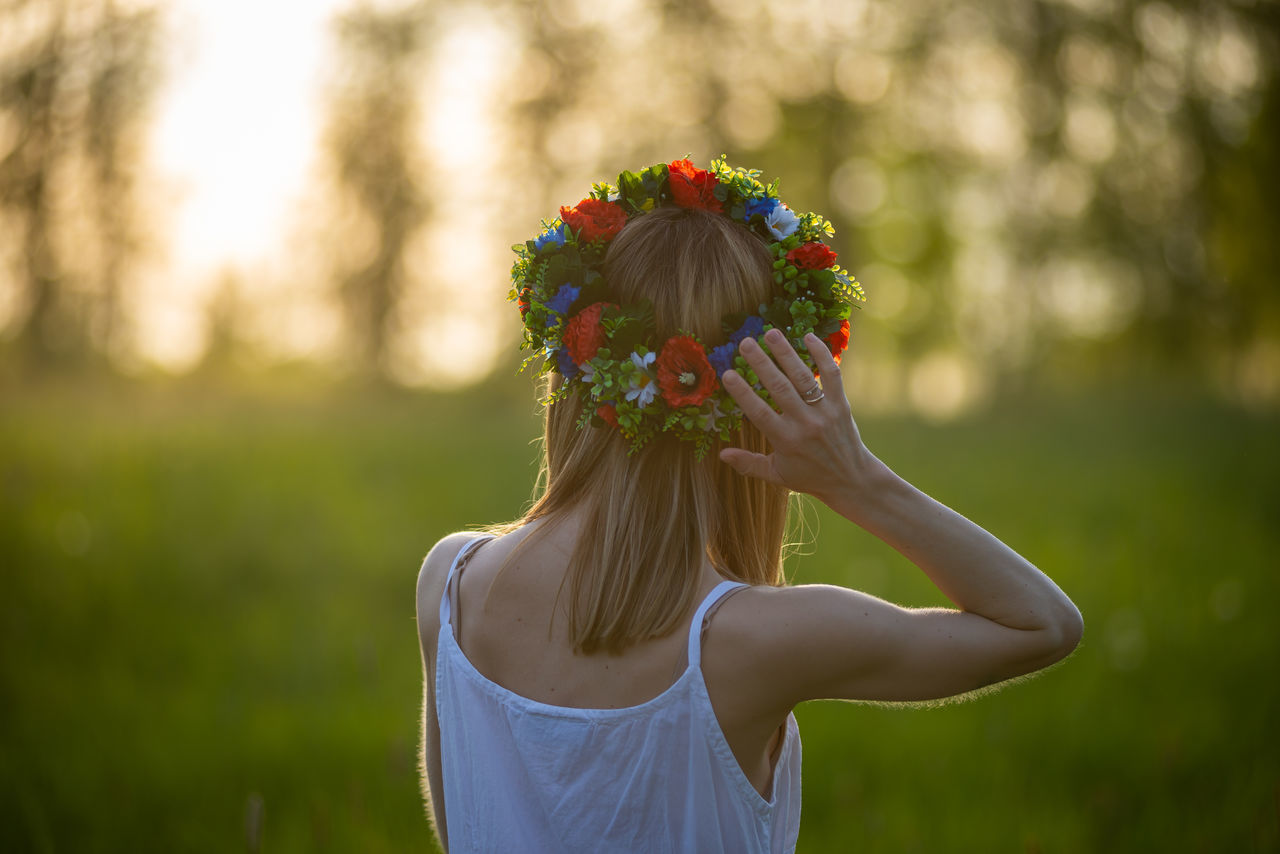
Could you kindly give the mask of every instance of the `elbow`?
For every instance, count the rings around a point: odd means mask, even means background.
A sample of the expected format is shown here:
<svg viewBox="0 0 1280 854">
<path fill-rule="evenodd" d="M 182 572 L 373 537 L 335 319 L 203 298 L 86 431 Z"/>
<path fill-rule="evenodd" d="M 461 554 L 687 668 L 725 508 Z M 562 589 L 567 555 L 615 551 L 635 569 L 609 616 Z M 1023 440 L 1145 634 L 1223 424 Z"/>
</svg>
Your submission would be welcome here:
<svg viewBox="0 0 1280 854">
<path fill-rule="evenodd" d="M 1050 633 L 1053 640 L 1052 656 L 1055 661 L 1067 657 L 1077 648 L 1082 639 L 1084 627 L 1083 618 L 1079 610 L 1070 600 L 1066 600 L 1055 615 Z"/>
</svg>

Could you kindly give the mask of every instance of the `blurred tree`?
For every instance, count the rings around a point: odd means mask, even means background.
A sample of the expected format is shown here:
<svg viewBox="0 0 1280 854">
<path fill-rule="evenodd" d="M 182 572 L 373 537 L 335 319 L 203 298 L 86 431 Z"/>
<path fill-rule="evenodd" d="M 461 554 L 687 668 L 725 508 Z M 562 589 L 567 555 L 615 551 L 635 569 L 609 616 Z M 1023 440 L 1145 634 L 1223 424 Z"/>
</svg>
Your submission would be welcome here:
<svg viewBox="0 0 1280 854">
<path fill-rule="evenodd" d="M 15 324 L 21 349 L 32 366 L 84 361 L 118 347 L 127 267 L 138 252 L 133 176 L 141 156 L 139 141 L 147 109 L 159 78 L 157 39 L 160 17 L 155 9 L 120 10 L 113 2 L 15 0 L 1 7 L 0 114 L 17 131 L 0 160 L 0 213 L 9 225 L 3 236 L 16 244 L 3 247 L 13 260 L 9 276 L 22 306 Z"/>
<path fill-rule="evenodd" d="M 88 331 L 90 345 L 109 356 L 119 352 L 127 338 L 121 327 L 127 316 L 122 306 L 128 265 L 142 247 L 136 216 L 129 201 L 135 196 L 136 167 L 141 158 L 139 136 L 146 110 L 156 89 L 160 76 L 157 69 L 159 17 L 155 8 L 123 13 L 109 0 L 104 5 L 99 24 L 91 33 L 90 70 L 85 111 L 84 144 L 89 161 L 93 191 L 93 215 L 100 246 L 96 275 L 98 280 Z"/>
<path fill-rule="evenodd" d="M 217 284 L 205 308 L 205 349 L 197 370 L 205 375 L 231 372 L 235 365 L 236 357 L 244 353 L 246 346 L 240 326 L 244 316 L 244 295 L 247 289 L 242 275 L 234 268 L 228 267 L 221 271 Z"/>
<path fill-rule="evenodd" d="M 1206 133 L 1206 179 L 1200 187 L 1199 208 L 1202 213 L 1207 265 L 1214 277 L 1208 282 L 1207 300 L 1216 310 L 1212 332 L 1225 378 L 1242 398 L 1253 404 L 1280 401 L 1280 241 L 1276 240 L 1280 207 L 1275 199 L 1280 182 L 1280 93 L 1273 84 L 1266 89 L 1262 105 L 1238 147 L 1224 144 Z M 1273 56 L 1280 52 L 1280 9 L 1272 3 L 1245 10 L 1255 28 L 1272 34 Z"/>
<path fill-rule="evenodd" d="M 1048 374 L 1089 380 L 1107 376 L 1123 363 L 1209 379 L 1239 361 L 1254 376 L 1272 361 L 1280 374 L 1274 307 L 1273 212 L 1248 177 L 1275 174 L 1274 67 L 1280 48 L 1275 5 L 1217 0 L 1178 5 L 1160 0 L 995 2 L 910 0 L 808 3 L 798 7 L 747 0 L 631 0 L 624 26 L 615 26 L 617 12 L 583 0 L 490 0 L 519 31 L 523 52 L 511 65 L 513 148 L 510 170 L 539 191 L 541 211 L 552 212 L 570 178 L 603 175 L 647 158 L 719 154 L 784 176 L 787 196 L 832 217 L 849 266 L 864 275 L 871 301 L 859 327 L 872 349 L 907 371 L 940 354 L 990 385 L 1033 384 Z"/>
<path fill-rule="evenodd" d="M 0 164 L 0 204 L 4 210 L 7 232 L 19 243 L 14 273 L 27 313 L 19 322 L 19 340 L 32 361 L 42 362 L 62 348 L 59 321 L 61 276 L 53 238 L 55 222 L 50 182 L 66 146 L 65 136 L 56 126 L 58 115 L 55 110 L 66 61 L 63 3 L 51 8 L 42 28 L 23 45 L 11 47 L 0 75 L 0 107 L 20 131 Z M 35 0 L 9 3 L 3 10 L 9 34 L 17 32 L 19 22 L 37 7 Z"/>
<path fill-rule="evenodd" d="M 348 234 L 350 245 L 328 247 L 339 278 L 339 291 L 357 371 L 368 376 L 386 375 L 389 369 L 389 346 L 395 331 L 396 311 L 405 286 L 405 258 L 409 242 L 427 214 L 427 202 L 420 189 L 421 166 L 418 153 L 419 93 L 416 85 L 427 39 L 427 5 L 419 4 L 395 11 L 381 11 L 364 6 L 339 15 L 334 24 L 339 49 L 337 81 L 329 97 L 329 123 L 325 144 L 342 201 L 358 206 L 364 239 Z"/>
</svg>

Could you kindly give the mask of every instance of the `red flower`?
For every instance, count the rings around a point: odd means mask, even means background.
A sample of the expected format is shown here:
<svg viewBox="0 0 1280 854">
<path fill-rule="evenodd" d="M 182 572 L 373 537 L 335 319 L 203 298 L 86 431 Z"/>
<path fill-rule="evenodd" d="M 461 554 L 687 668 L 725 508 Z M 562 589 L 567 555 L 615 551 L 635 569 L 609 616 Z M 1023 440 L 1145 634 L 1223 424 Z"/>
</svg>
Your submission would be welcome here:
<svg viewBox="0 0 1280 854">
<path fill-rule="evenodd" d="M 675 161 L 669 164 L 669 183 L 674 200 L 679 207 L 703 209 L 715 213 L 723 213 L 723 203 L 714 196 L 714 191 L 718 184 L 718 179 L 708 171 L 695 168 L 688 159 Z"/>
<path fill-rule="evenodd" d="M 691 336 L 678 336 L 670 339 L 664 344 L 656 360 L 658 383 L 663 398 L 673 407 L 695 406 L 700 404 L 715 391 L 718 381 L 715 371 L 711 365 L 701 344 Z"/>
<path fill-rule="evenodd" d="M 518 296 L 518 305 L 522 321 L 530 308 L 530 297 L 532 292 L 530 288 L 526 286 L 521 289 Z"/>
<path fill-rule="evenodd" d="M 579 202 L 575 207 L 560 207 L 560 219 L 571 229 L 578 234 L 578 242 L 587 243 L 602 238 L 607 242 L 617 235 L 627 222 L 626 214 L 617 204 L 592 198 L 588 198 Z"/>
<path fill-rule="evenodd" d="M 563 336 L 563 344 L 573 362 L 580 366 L 596 356 L 597 352 L 605 343 L 605 332 L 600 322 L 602 312 L 609 304 L 598 302 L 587 307 L 571 318 L 567 322 Z"/>
<path fill-rule="evenodd" d="M 843 351 L 848 347 L 849 340 L 850 325 L 848 319 L 842 321 L 840 327 L 824 340 L 836 363 L 840 363 Z"/>
<path fill-rule="evenodd" d="M 837 259 L 837 254 L 820 242 L 810 242 L 788 252 L 786 257 L 789 262 L 801 269 L 826 269 L 832 267 Z"/>
<path fill-rule="evenodd" d="M 615 406 L 606 404 L 597 408 L 596 415 L 614 428 L 618 428 L 619 424 Z"/>
</svg>

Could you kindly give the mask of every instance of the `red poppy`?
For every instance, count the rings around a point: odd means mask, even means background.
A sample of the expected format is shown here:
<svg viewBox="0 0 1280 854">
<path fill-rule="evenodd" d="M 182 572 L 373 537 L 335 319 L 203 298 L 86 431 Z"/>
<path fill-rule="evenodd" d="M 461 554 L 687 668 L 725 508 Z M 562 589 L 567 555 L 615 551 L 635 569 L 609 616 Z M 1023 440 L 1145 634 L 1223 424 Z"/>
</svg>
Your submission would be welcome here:
<svg viewBox="0 0 1280 854">
<path fill-rule="evenodd" d="M 619 424 L 615 406 L 606 404 L 597 408 L 596 415 L 614 428 L 618 428 Z"/>
<path fill-rule="evenodd" d="M 850 325 L 848 319 L 842 321 L 840 327 L 823 341 L 830 351 L 836 363 L 839 364 L 841 360 L 843 351 L 847 348 L 849 341 Z"/>
<path fill-rule="evenodd" d="M 838 258 L 837 254 L 820 242 L 810 242 L 788 252 L 786 259 L 800 269 L 826 269 L 832 267 Z"/>
<path fill-rule="evenodd" d="M 716 390 L 718 379 L 701 344 L 691 336 L 678 336 L 670 339 L 664 344 L 656 360 L 658 383 L 662 396 L 672 407 L 694 406 L 699 405 Z"/>
<path fill-rule="evenodd" d="M 585 308 L 567 321 L 563 337 L 563 344 L 573 362 L 580 366 L 596 356 L 597 352 L 605 343 L 605 333 L 600 321 L 602 312 L 609 304 L 598 302 Z"/>
<path fill-rule="evenodd" d="M 703 209 L 715 213 L 723 213 L 723 203 L 713 194 L 719 182 L 717 178 L 708 171 L 695 168 L 688 159 L 671 162 L 668 167 L 670 188 L 675 202 L 679 207 Z"/>
<path fill-rule="evenodd" d="M 602 238 L 607 242 L 617 235 L 627 222 L 626 214 L 617 204 L 592 198 L 588 198 L 579 202 L 575 207 L 560 207 L 560 219 L 571 229 L 578 234 L 578 242 L 587 243 Z"/>
</svg>

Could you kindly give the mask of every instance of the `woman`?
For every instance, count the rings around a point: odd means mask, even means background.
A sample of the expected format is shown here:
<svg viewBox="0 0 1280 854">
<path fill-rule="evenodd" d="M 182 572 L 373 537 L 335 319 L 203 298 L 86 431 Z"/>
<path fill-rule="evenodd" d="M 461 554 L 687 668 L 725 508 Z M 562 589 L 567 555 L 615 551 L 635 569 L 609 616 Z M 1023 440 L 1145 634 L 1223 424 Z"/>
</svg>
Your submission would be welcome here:
<svg viewBox="0 0 1280 854">
<path fill-rule="evenodd" d="M 1045 667 L 1072 652 L 1083 630 L 1079 611 L 1050 579 L 988 532 L 910 486 L 866 448 L 850 413 L 837 362 L 847 340 L 849 308 L 862 292 L 824 243 L 831 226 L 815 214 L 796 215 L 753 173 L 715 161 L 709 171 L 679 161 L 620 176 L 617 189 L 604 184 L 522 248 L 513 273 L 528 346 L 545 356 L 548 381 L 542 494 L 521 520 L 486 534 L 450 534 L 430 550 L 418 578 L 417 605 L 424 670 L 424 791 L 443 845 L 450 851 L 791 851 L 798 833 L 800 744 L 792 709 L 813 698 L 910 702 L 956 695 Z M 899 551 L 925 572 L 958 609 L 907 609 L 841 586 L 784 584 L 780 556 L 789 493 L 806 492 Z"/>
</svg>

